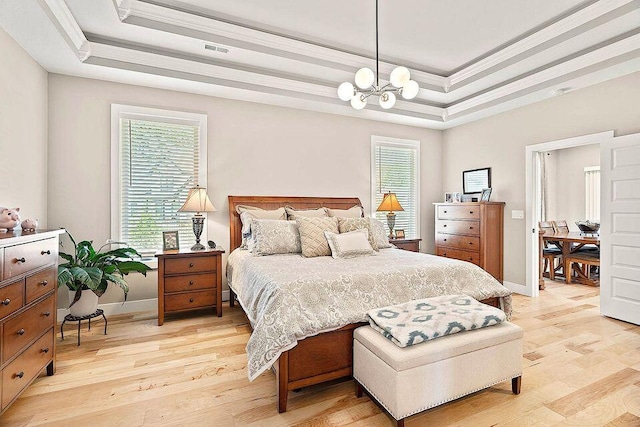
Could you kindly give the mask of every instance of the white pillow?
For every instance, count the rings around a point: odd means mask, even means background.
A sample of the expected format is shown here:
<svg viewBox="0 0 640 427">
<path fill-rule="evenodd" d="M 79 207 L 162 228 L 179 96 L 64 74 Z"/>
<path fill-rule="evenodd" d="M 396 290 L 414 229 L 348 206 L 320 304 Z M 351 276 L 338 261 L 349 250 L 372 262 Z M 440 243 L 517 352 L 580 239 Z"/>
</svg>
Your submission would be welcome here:
<svg viewBox="0 0 640 427">
<path fill-rule="evenodd" d="M 254 219 L 251 226 L 252 230 L 249 250 L 256 255 L 266 255 L 296 253 L 301 253 L 301 243 L 299 229 L 297 223 L 294 221 L 270 220 Z"/>
<path fill-rule="evenodd" d="M 370 221 L 370 225 L 373 235 L 374 240 L 379 250 L 380 249 L 391 248 L 395 246 L 390 243 L 383 223 L 377 219 L 371 218 Z"/>
<path fill-rule="evenodd" d="M 345 210 L 335 209 L 326 208 L 327 212 L 330 217 L 356 218 L 360 218 L 364 216 L 364 210 L 362 206 L 357 205 L 353 207 Z"/>
<path fill-rule="evenodd" d="M 253 219 L 263 219 L 286 220 L 286 213 L 284 207 L 273 210 L 266 210 L 256 207 L 241 205 L 236 206 L 236 210 L 240 217 L 242 224 L 242 248 L 247 248 L 247 243 L 251 234 L 251 224 Z"/>
<path fill-rule="evenodd" d="M 297 210 L 290 206 L 285 206 L 285 210 L 287 214 L 287 218 L 290 220 L 294 220 L 298 217 L 305 217 L 309 218 L 316 217 L 326 217 L 328 216 L 326 208 L 322 207 L 317 209 Z"/>
<path fill-rule="evenodd" d="M 359 256 L 370 255 L 375 252 L 369 243 L 368 238 L 368 231 L 365 229 L 361 229 L 350 232 L 338 234 L 326 231 L 324 233 L 330 248 L 333 258 L 351 258 Z"/>
</svg>

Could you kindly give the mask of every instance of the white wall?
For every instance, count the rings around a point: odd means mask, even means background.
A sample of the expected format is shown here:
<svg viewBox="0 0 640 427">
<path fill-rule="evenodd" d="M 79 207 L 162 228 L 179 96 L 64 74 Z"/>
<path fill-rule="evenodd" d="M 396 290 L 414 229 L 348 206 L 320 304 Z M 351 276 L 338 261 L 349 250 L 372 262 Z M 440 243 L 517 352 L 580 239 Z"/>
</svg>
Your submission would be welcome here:
<svg viewBox="0 0 640 427">
<path fill-rule="evenodd" d="M 39 218 L 40 228 L 46 228 L 47 224 L 47 72 L 22 49 L 4 30 L 0 29 L 0 50 L 2 57 L 0 63 L 0 206 L 12 208 L 20 207 L 21 218 Z"/>
<path fill-rule="evenodd" d="M 49 142 L 50 152 L 49 225 L 66 227 L 75 237 L 103 242 L 110 237 L 110 103 L 125 104 L 197 112 L 208 114 L 208 193 L 218 212 L 209 215 L 209 237 L 225 248 L 229 247 L 228 195 L 265 195 L 359 197 L 366 209 L 370 209 L 370 135 L 377 135 L 421 141 L 421 230 L 424 251 L 433 253 L 433 203 L 442 198 L 442 132 L 353 118 L 122 84 L 51 74 L 49 78 Z M 156 278 L 155 273 L 145 280 L 134 279 L 130 299 L 150 298 L 157 295 Z M 102 302 L 122 297 L 111 291 Z"/>
<path fill-rule="evenodd" d="M 511 210 L 525 210 L 525 146 L 555 140 L 610 130 L 615 130 L 617 136 L 640 132 L 640 72 L 626 76 L 468 124 L 444 131 L 443 154 L 443 187 L 451 191 L 462 188 L 461 175 L 462 170 L 492 166 L 492 200 L 506 202 L 505 217 L 505 281 L 525 284 L 525 220 L 511 219 Z"/>
</svg>

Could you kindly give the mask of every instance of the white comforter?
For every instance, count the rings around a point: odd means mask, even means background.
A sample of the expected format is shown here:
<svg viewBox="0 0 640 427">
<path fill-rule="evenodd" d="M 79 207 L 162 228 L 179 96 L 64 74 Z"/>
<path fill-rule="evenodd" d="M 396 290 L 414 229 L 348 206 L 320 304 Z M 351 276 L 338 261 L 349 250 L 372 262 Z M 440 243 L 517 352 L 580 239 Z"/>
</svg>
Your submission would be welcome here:
<svg viewBox="0 0 640 427">
<path fill-rule="evenodd" d="M 237 249 L 230 254 L 227 266 L 229 285 L 236 294 L 254 329 L 247 345 L 249 379 L 253 380 L 272 365 L 282 353 L 294 347 L 299 340 L 354 323 L 366 321 L 366 313 L 371 309 L 439 295 L 465 294 L 479 300 L 498 296 L 508 318 L 511 313 L 511 292 L 482 269 L 470 263 L 395 249 L 384 249 L 372 256 L 347 259 L 334 259 L 330 257 L 305 258 L 298 254 L 262 256 L 254 256 L 245 250 Z"/>
</svg>

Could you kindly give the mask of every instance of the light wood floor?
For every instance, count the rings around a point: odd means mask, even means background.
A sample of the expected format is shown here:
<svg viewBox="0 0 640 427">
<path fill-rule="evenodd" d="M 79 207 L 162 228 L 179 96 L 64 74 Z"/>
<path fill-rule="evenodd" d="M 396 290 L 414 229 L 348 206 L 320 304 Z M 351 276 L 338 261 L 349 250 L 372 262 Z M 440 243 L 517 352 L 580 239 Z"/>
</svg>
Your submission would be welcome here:
<svg viewBox="0 0 640 427">
<path fill-rule="evenodd" d="M 83 329 L 81 347 L 76 346 L 74 328 L 69 327 L 65 342 L 59 344 L 57 373 L 52 377 L 40 377 L 0 419 L 1 426 L 229 426 L 240 425 L 273 426 L 295 425 L 306 426 L 393 426 L 392 419 L 367 397 L 356 399 L 351 380 L 313 387 L 290 395 L 289 412 L 277 414 L 274 374 L 268 371 L 251 384 L 247 381 L 245 347 L 250 332 L 242 311 L 224 306 L 224 317 L 200 316 L 167 321 L 159 328 L 153 314 L 111 317 L 107 336 L 102 335 L 101 322 L 96 322 L 90 333 Z M 514 322 L 525 329 L 524 370 L 521 396 L 511 394 L 509 381 L 411 418 L 407 421 L 406 426 L 541 426 L 564 425 L 597 426 L 640 426 L 640 327 L 599 316 L 599 291 L 591 287 L 550 283 L 539 299 L 516 296 Z"/>
</svg>

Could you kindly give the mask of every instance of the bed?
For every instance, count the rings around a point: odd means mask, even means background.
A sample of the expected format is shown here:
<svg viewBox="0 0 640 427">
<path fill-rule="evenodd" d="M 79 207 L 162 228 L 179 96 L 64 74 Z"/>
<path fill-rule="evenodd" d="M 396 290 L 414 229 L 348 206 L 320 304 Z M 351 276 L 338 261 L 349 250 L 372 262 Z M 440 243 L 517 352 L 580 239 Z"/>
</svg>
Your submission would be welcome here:
<svg viewBox="0 0 640 427">
<path fill-rule="evenodd" d="M 237 297 L 254 330 L 247 346 L 249 379 L 253 379 L 272 366 L 277 375 L 278 412 L 286 412 L 288 391 L 351 375 L 353 330 L 364 323 L 366 311 L 373 308 L 425 297 L 451 293 L 466 293 L 510 313 L 511 305 L 510 292 L 486 272 L 468 263 L 395 249 L 382 249 L 376 256 L 337 260 L 330 257 L 306 258 L 293 254 L 258 257 L 238 248 L 241 244 L 241 222 L 236 210 L 236 205 L 248 205 L 270 210 L 287 205 L 300 209 L 324 207 L 335 209 L 347 209 L 361 202 L 356 198 L 319 198 L 299 197 L 229 196 L 231 248 L 227 269 L 232 306 Z"/>
</svg>

